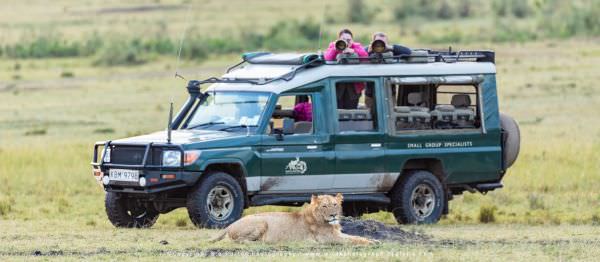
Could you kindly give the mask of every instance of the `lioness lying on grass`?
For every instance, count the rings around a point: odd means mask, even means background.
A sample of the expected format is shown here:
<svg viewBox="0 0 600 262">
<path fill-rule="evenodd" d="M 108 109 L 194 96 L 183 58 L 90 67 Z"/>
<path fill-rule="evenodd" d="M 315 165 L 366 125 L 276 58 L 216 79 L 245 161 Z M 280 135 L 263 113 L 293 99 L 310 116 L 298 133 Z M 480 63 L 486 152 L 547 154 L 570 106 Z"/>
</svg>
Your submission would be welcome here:
<svg viewBox="0 0 600 262">
<path fill-rule="evenodd" d="M 353 236 L 342 233 L 339 223 L 339 219 L 341 215 L 341 207 L 343 196 L 338 193 L 335 197 L 327 195 L 312 196 L 310 205 L 298 212 L 287 213 L 285 212 L 269 212 L 251 215 L 244 217 L 227 227 L 216 237 L 209 242 L 215 242 L 223 239 L 226 235 L 234 241 L 240 243 L 254 241 L 263 241 L 269 243 L 288 241 L 308 241 L 322 243 L 338 243 L 371 244 L 375 242 L 364 237 Z"/>
</svg>

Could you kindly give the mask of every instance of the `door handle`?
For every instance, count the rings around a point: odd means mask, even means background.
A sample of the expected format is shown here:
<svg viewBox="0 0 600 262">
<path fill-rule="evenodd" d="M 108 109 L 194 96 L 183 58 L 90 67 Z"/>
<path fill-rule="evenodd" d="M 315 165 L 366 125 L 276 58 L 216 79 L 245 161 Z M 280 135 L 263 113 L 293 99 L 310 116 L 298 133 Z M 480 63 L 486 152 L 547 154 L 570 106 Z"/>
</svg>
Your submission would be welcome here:
<svg viewBox="0 0 600 262">
<path fill-rule="evenodd" d="M 374 143 L 370 144 L 370 147 L 373 148 L 381 148 L 382 144 L 381 146 L 381 143 Z"/>
<path fill-rule="evenodd" d="M 309 150 L 314 150 L 318 148 L 318 146 L 316 145 L 308 145 L 307 148 Z"/>
</svg>

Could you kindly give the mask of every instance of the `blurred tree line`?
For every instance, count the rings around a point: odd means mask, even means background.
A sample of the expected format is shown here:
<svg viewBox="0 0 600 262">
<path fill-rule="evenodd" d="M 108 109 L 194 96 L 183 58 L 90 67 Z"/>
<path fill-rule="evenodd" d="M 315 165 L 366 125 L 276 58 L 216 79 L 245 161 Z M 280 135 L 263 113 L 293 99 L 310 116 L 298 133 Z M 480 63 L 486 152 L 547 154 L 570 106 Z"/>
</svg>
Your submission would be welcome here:
<svg viewBox="0 0 600 262">
<path fill-rule="evenodd" d="M 334 25 L 389 23 L 399 24 L 403 28 L 415 28 L 412 32 L 421 43 L 443 43 L 447 44 L 483 41 L 499 42 L 506 41 L 526 41 L 544 38 L 564 38 L 576 36 L 593 37 L 600 36 L 600 0 L 475 0 L 396 0 L 388 2 L 390 7 L 372 6 L 363 0 L 348 0 L 347 8 L 343 16 L 326 16 L 325 21 L 330 29 Z M 0 46 L 0 56 L 8 58 L 86 57 L 93 57 L 94 64 L 99 66 L 128 65 L 140 64 L 153 59 L 159 55 L 175 55 L 178 49 L 179 39 L 172 39 L 161 34 L 145 36 L 100 35 L 96 33 L 89 34 L 81 40 L 67 40 L 59 34 L 49 33 L 24 40 L 17 43 Z M 183 46 L 182 57 L 186 59 L 203 59 L 212 54 L 227 54 L 258 50 L 316 50 L 326 43 L 319 43 L 320 19 L 307 18 L 303 20 L 281 20 L 264 32 L 257 32 L 251 28 L 241 28 L 238 33 L 231 33 L 216 37 L 203 35 L 191 29 Z M 474 20 L 475 24 L 488 23 L 474 32 L 465 29 L 455 23 L 448 23 L 447 30 L 439 30 L 435 32 L 419 31 L 418 27 L 431 21 L 465 21 Z M 391 9 L 391 21 L 383 21 L 378 14 Z M 322 35 L 331 35 L 324 31 Z"/>
</svg>

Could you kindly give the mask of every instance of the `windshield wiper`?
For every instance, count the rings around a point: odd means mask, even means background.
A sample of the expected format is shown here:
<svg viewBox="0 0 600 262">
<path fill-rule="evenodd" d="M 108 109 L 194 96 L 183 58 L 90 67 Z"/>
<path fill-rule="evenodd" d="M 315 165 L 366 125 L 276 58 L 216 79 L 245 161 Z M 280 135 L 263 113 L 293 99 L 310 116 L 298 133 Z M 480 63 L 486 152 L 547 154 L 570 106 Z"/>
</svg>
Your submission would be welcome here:
<svg viewBox="0 0 600 262">
<path fill-rule="evenodd" d="M 258 127 L 257 125 L 232 125 L 234 126 L 230 126 L 219 129 L 219 131 L 225 131 L 230 129 L 239 128 L 243 128 Z"/>
<path fill-rule="evenodd" d="M 192 126 L 187 128 L 188 129 L 194 129 L 200 127 L 216 125 L 221 124 L 225 124 L 225 122 L 216 122 L 212 121 L 210 122 L 204 123 Z"/>
</svg>

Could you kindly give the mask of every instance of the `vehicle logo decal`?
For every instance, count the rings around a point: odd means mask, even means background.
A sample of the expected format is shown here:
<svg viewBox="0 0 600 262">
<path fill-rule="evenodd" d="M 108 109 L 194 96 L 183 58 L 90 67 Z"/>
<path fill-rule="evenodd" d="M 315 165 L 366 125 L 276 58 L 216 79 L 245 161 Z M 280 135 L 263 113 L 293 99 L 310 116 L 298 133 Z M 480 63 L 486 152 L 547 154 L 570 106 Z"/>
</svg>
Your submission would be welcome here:
<svg viewBox="0 0 600 262">
<path fill-rule="evenodd" d="M 290 161 L 286 167 L 285 169 L 285 173 L 288 174 L 304 174 L 307 170 L 307 165 L 305 161 L 300 160 L 298 156 L 296 156 L 296 159 Z"/>
</svg>

